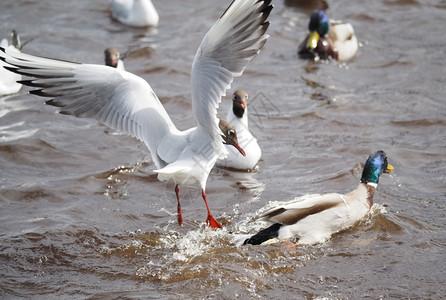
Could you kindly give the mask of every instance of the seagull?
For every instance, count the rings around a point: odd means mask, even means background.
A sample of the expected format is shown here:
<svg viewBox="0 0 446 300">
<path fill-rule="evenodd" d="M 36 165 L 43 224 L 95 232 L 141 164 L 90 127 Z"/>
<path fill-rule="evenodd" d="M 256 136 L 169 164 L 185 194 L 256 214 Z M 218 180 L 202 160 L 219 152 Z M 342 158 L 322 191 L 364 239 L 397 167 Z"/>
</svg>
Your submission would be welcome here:
<svg viewBox="0 0 446 300">
<path fill-rule="evenodd" d="M 224 144 L 229 142 L 221 137 L 234 135 L 234 130 L 222 130 L 222 124 L 216 115 L 221 98 L 230 87 L 234 77 L 241 76 L 248 63 L 257 56 L 269 36 L 265 33 L 269 25 L 267 19 L 272 9 L 269 0 L 234 0 L 204 37 L 194 58 L 191 73 L 192 99 L 192 110 L 197 126 L 184 131 L 177 129 L 149 84 L 141 78 L 131 73 L 102 65 L 82 64 L 39 57 L 0 48 L 0 59 L 11 65 L 8 70 L 33 78 L 19 82 L 36 88 L 29 93 L 52 98 L 45 103 L 61 108 L 61 113 L 82 117 L 94 118 L 114 129 L 127 133 L 145 143 L 149 149 L 158 174 L 158 179 L 162 181 L 167 180 L 174 183 L 178 204 L 178 223 L 182 223 L 181 209 L 179 201 L 179 185 L 200 185 L 208 214 L 206 223 L 214 229 L 222 227 L 211 214 L 206 198 L 205 187 L 208 176 L 218 158 L 225 158 L 227 154 Z M 238 145 L 235 139 L 229 140 L 243 156 L 244 152 Z"/>
<path fill-rule="evenodd" d="M 125 70 L 124 66 L 124 62 L 121 60 L 119 51 L 114 47 L 108 47 L 110 48 L 106 48 L 104 52 L 105 60 L 105 65 L 116 68 L 123 71 Z"/>
<path fill-rule="evenodd" d="M 369 212 L 373 204 L 373 199 L 374 193 L 378 185 L 380 175 L 384 173 L 390 174 L 394 171 L 394 167 L 388 163 L 385 151 L 377 151 L 369 156 L 365 164 L 359 185 L 351 192 L 347 194 L 332 193 L 308 195 L 298 197 L 289 202 L 279 204 L 278 206 L 264 213 L 260 217 L 261 219 L 273 222 L 271 226 L 265 229 L 245 240 L 244 244 L 258 245 L 275 238 L 283 239 L 298 238 L 298 244 L 310 244 L 321 243 L 328 239 L 332 234 L 348 228 L 352 226 Z"/>
<path fill-rule="evenodd" d="M 16 74 L 9 72 L 2 67 L 6 66 L 4 62 L 0 61 L 0 96 L 12 94 L 17 93 L 21 89 L 22 85 L 18 83 L 16 83 L 22 79 L 22 77 L 20 74 Z M 6 38 L 2 39 L 0 43 L 0 47 L 7 49 L 12 52 L 19 52 L 22 46 L 21 42 L 20 37 L 14 29 L 11 34 L 11 45 Z"/>
<path fill-rule="evenodd" d="M 110 2 L 112 15 L 115 19 L 124 24 L 135 27 L 157 26 L 159 21 L 159 16 L 151 0 L 111 0 Z"/>
<path fill-rule="evenodd" d="M 217 161 L 217 165 L 236 169 L 247 170 L 252 169 L 255 167 L 261 156 L 261 150 L 257 142 L 257 139 L 250 133 L 248 126 L 248 108 L 247 103 L 248 97 L 248 93 L 241 89 L 233 92 L 232 105 L 227 115 L 226 120 L 233 124 L 237 133 L 239 144 L 246 151 L 246 156 L 242 156 L 232 148 L 227 146 L 228 155 L 227 158 Z"/>
</svg>

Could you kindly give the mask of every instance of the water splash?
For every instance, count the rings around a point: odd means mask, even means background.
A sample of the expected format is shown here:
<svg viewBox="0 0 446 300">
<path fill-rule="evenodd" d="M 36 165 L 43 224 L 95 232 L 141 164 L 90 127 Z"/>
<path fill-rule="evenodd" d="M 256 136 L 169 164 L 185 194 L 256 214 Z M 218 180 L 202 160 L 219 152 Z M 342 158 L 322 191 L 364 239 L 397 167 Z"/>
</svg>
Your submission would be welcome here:
<svg viewBox="0 0 446 300">
<path fill-rule="evenodd" d="M 175 260 L 186 262 L 196 257 L 200 256 L 213 250 L 213 249 L 221 247 L 228 238 L 229 233 L 226 229 L 214 230 L 207 227 L 205 227 L 195 230 L 189 231 L 184 235 L 180 235 L 175 232 L 171 232 L 170 234 L 164 236 L 160 239 L 166 248 L 173 250 L 172 257 Z"/>
</svg>

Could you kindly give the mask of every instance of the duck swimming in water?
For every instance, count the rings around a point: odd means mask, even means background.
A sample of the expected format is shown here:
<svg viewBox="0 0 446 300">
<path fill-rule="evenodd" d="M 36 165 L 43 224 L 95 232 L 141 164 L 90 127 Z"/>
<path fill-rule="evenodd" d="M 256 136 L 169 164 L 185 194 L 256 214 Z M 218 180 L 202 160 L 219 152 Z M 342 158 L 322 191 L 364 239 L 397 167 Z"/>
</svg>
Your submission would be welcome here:
<svg viewBox="0 0 446 300">
<path fill-rule="evenodd" d="M 358 42 L 353 28 L 350 23 L 344 23 L 340 21 L 329 20 L 326 14 L 321 10 L 317 10 L 312 13 L 308 27 L 310 32 L 309 34 L 300 45 L 298 49 L 298 53 L 299 57 L 313 59 L 318 58 L 323 59 L 327 59 L 331 58 L 343 62 L 350 60 L 355 56 L 358 50 Z"/>
<path fill-rule="evenodd" d="M 365 164 L 360 182 L 356 189 L 347 194 L 332 193 L 308 195 L 296 198 L 292 201 L 281 204 L 274 208 L 264 213 L 260 217 L 261 219 L 273 222 L 271 226 L 263 230 L 251 237 L 245 240 L 244 244 L 258 245 L 273 238 L 285 239 L 296 238 L 300 244 L 312 244 L 325 242 L 333 234 L 354 225 L 357 221 L 363 218 L 370 210 L 373 204 L 373 196 L 378 184 L 381 173 L 392 173 L 394 169 L 387 161 L 387 157 L 384 151 L 378 151 L 369 156 Z"/>
</svg>

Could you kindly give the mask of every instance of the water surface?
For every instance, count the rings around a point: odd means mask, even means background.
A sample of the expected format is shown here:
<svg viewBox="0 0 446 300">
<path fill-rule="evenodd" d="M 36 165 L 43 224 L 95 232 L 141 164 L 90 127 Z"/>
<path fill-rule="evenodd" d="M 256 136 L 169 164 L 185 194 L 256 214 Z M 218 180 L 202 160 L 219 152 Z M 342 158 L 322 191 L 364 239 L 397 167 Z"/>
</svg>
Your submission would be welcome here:
<svg viewBox="0 0 446 300">
<path fill-rule="evenodd" d="M 241 87 L 250 94 L 250 125 L 262 148 L 263 156 L 255 173 L 214 168 L 207 182 L 208 201 L 214 214 L 225 229 L 213 232 L 204 226 L 206 211 L 198 188 L 181 188 L 184 226 L 177 226 L 174 185 L 157 181 L 150 155 L 143 144 L 132 138 L 115 132 L 95 121 L 60 115 L 54 107 L 44 106 L 43 99 L 28 94 L 25 87 L 16 95 L 0 98 L 0 294 L 2 298 L 50 299 L 71 298 L 114 299 L 191 298 L 370 299 L 437 299 L 445 296 L 446 209 L 445 96 L 446 41 L 442 26 L 446 17 L 446 4 L 440 0 L 325 1 L 272 1 L 275 7 L 271 15 L 270 38 L 261 54 L 250 64 L 241 78 L 237 78 L 228 94 Z M 107 1 L 3 0 L 0 5 L 0 37 L 6 36 L 15 28 L 25 41 L 32 39 L 23 49 L 28 53 L 74 61 L 103 64 L 103 49 L 113 46 L 130 53 L 125 62 L 127 70 L 144 78 L 150 83 L 178 127 L 184 130 L 194 125 L 190 101 L 189 72 L 195 52 L 206 31 L 222 13 L 230 1 L 154 1 L 161 19 L 158 29 L 133 29 L 111 20 Z M 266 224 L 253 220 L 272 201 L 288 200 L 307 193 L 348 192 L 357 185 L 365 161 L 370 152 L 385 150 L 396 171 L 392 176 L 383 175 L 374 199 L 376 203 L 370 215 L 354 227 L 335 235 L 326 244 L 293 248 L 280 244 L 255 247 L 236 247 L 237 236 L 254 232 Z M 296 49 L 305 34 L 308 16 L 315 7 L 326 5 L 331 18 L 347 20 L 353 24 L 361 46 L 357 58 L 345 64 L 303 61 L 297 58 Z M 232 101 L 227 97 L 223 100 L 219 114 L 224 117 Z"/>
</svg>

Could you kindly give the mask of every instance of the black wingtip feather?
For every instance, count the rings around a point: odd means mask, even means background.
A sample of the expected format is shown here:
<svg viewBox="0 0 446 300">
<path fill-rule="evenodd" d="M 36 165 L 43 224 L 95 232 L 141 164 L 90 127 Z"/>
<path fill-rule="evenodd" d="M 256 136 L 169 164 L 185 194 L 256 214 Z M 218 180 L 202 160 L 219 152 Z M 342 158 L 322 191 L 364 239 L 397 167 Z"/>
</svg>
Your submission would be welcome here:
<svg viewBox="0 0 446 300">
<path fill-rule="evenodd" d="M 268 17 L 270 13 L 274 6 L 269 4 L 272 2 L 270 1 L 272 0 L 260 0 L 256 3 L 263 2 L 262 9 L 261 7 L 261 12 L 267 17 Z"/>
<path fill-rule="evenodd" d="M 271 22 L 267 21 L 262 24 L 261 25 L 262 31 L 262 35 L 265 34 L 270 25 L 270 23 Z"/>
<path fill-rule="evenodd" d="M 40 89 L 44 88 L 61 86 L 64 84 L 62 83 L 44 83 L 40 82 L 38 83 L 34 83 L 35 79 L 30 79 L 26 80 L 20 80 L 16 82 L 18 83 L 27 86 L 40 88 Z M 74 81 L 72 82 L 64 82 L 67 83 L 73 83 Z"/>
<path fill-rule="evenodd" d="M 41 87 L 40 85 L 33 83 L 33 80 L 20 80 L 18 81 L 16 82 L 18 83 L 26 86 L 35 87 Z"/>
<path fill-rule="evenodd" d="M 18 67 L 20 68 L 12 67 L 5 67 L 7 66 L 3 67 L 10 71 L 24 76 L 36 78 L 41 79 L 59 78 L 63 78 L 74 77 L 74 73 L 73 75 L 49 75 L 35 74 L 28 72 L 23 71 L 23 69 L 34 69 L 39 70 L 39 68 L 34 68 Z"/>
<path fill-rule="evenodd" d="M 264 5 L 270 5 L 270 4 L 272 0 L 260 0 L 258 1 L 257 2 L 257 3 L 262 2 L 264 2 Z"/>
<path fill-rule="evenodd" d="M 45 103 L 45 104 L 50 105 L 56 107 L 62 107 L 66 106 L 62 104 L 63 103 L 58 102 L 53 99 L 49 100 L 48 99 Z M 60 113 L 62 113 L 61 111 Z"/>
<path fill-rule="evenodd" d="M 267 6 L 262 12 L 265 14 L 263 15 L 269 16 L 271 12 L 274 7 L 273 5 L 271 5 Z"/>
<path fill-rule="evenodd" d="M 43 89 L 37 89 L 39 90 L 35 90 L 29 91 L 29 93 L 35 95 L 45 97 L 56 97 L 61 96 L 64 94 L 48 93 L 43 91 Z"/>
<path fill-rule="evenodd" d="M 3 66 L 5 69 L 9 71 L 17 74 L 21 74 L 19 70 L 18 69 L 18 68 L 6 66 Z"/>
<path fill-rule="evenodd" d="M 262 13 L 266 14 L 266 16 L 267 18 L 271 11 L 274 6 L 269 4 L 271 3 L 271 0 L 259 0 L 255 3 L 258 3 L 263 2 L 263 7 L 261 11 Z M 220 17 L 220 19 L 224 16 L 229 9 L 234 3 L 237 0 L 233 0 L 229 6 L 226 9 Z"/>
<path fill-rule="evenodd" d="M 272 5 L 268 5 L 270 6 L 264 6 L 261 11 L 262 15 L 261 16 L 261 20 L 260 22 L 262 26 L 266 24 L 267 23 L 269 24 L 269 21 L 266 21 L 268 18 L 274 6 Z M 268 28 L 269 25 L 268 26 L 264 29 Z"/>
</svg>

